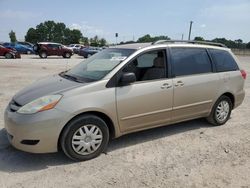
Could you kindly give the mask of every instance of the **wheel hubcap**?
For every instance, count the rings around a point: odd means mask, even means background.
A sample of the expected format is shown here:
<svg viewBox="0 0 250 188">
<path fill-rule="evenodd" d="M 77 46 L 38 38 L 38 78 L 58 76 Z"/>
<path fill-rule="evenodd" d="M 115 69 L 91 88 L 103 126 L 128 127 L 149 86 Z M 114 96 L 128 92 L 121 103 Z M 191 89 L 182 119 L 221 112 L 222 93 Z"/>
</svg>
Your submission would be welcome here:
<svg viewBox="0 0 250 188">
<path fill-rule="evenodd" d="M 100 128 L 95 125 L 91 125 L 91 124 L 89 125 L 85 125 L 79 128 L 74 134 L 72 138 L 72 147 L 75 152 L 81 155 L 88 155 L 96 151 L 100 146 L 102 142 L 103 136 L 101 131 Z"/>
<path fill-rule="evenodd" d="M 218 105 L 216 111 L 216 117 L 219 122 L 222 122 L 226 120 L 228 116 L 229 112 L 229 103 L 226 101 L 221 101 Z"/>
</svg>

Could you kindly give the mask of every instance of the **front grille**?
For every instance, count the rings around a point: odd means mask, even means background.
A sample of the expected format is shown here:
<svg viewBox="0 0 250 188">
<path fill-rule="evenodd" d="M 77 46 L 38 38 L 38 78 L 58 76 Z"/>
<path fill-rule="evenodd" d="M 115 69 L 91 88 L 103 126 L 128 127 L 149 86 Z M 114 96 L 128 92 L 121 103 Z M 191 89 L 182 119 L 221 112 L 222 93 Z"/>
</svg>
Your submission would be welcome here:
<svg viewBox="0 0 250 188">
<path fill-rule="evenodd" d="M 19 110 L 22 106 L 15 101 L 13 100 L 9 103 L 9 107 L 11 112 L 15 112 Z"/>
</svg>

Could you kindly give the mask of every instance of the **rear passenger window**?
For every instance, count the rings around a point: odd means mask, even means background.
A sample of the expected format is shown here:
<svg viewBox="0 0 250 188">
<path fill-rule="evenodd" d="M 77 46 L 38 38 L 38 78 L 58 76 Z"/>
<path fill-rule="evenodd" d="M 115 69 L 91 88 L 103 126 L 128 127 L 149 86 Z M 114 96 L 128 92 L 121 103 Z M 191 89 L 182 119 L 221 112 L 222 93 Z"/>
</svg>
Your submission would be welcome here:
<svg viewBox="0 0 250 188">
<path fill-rule="evenodd" d="M 237 70 L 239 69 L 237 64 L 236 62 L 230 53 L 226 51 L 222 50 L 211 49 L 209 50 L 210 52 L 212 57 L 214 62 L 215 62 L 217 72 L 232 71 Z"/>
<path fill-rule="evenodd" d="M 173 66 L 174 75 L 177 76 L 188 75 L 205 73 L 212 72 L 212 68 L 210 60 L 207 53 L 206 49 L 194 48 L 171 48 L 171 58 Z"/>
</svg>

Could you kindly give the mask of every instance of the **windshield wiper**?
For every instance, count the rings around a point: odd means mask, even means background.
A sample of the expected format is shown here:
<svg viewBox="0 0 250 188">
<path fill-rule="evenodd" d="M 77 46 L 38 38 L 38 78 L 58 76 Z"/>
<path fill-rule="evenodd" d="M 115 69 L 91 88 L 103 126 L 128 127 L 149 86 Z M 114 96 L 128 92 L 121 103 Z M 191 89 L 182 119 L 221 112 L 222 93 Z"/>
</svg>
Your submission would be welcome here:
<svg viewBox="0 0 250 188">
<path fill-rule="evenodd" d="M 80 80 L 76 77 L 68 74 L 65 74 L 65 72 L 61 72 L 63 73 L 58 74 L 64 78 L 77 82 L 82 83 L 84 82 Z"/>
</svg>

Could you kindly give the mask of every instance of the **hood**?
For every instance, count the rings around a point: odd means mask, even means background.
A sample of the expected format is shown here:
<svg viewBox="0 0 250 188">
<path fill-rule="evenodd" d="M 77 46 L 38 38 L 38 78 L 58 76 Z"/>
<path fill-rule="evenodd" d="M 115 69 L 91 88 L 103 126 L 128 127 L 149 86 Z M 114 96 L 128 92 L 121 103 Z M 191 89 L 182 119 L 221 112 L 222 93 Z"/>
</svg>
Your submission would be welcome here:
<svg viewBox="0 0 250 188">
<path fill-rule="evenodd" d="M 71 47 L 63 46 L 64 49 L 68 50 L 73 51 L 73 47 Z"/>
<path fill-rule="evenodd" d="M 24 105 L 40 97 L 52 94 L 56 94 L 61 93 L 70 89 L 71 89 L 82 86 L 88 84 L 86 83 L 80 83 L 69 80 L 63 78 L 58 75 L 54 75 L 39 80 L 35 82 L 34 83 L 18 92 L 13 98 L 14 101 L 23 106 Z"/>
</svg>

